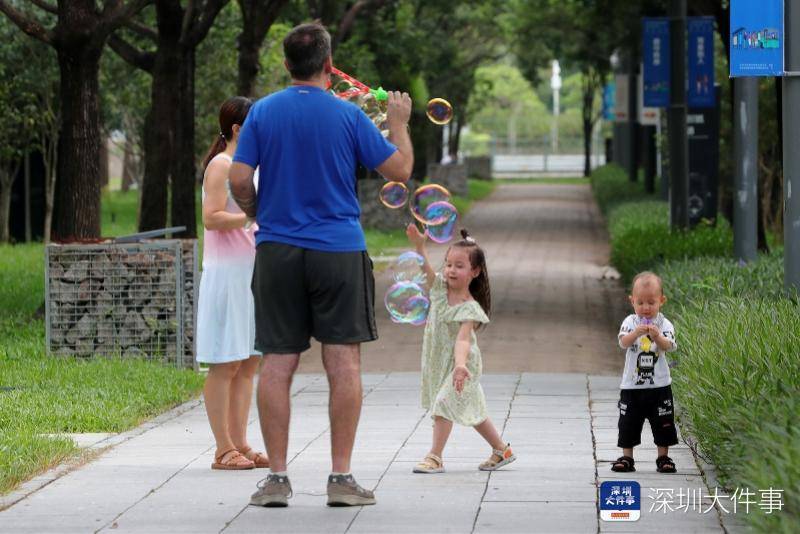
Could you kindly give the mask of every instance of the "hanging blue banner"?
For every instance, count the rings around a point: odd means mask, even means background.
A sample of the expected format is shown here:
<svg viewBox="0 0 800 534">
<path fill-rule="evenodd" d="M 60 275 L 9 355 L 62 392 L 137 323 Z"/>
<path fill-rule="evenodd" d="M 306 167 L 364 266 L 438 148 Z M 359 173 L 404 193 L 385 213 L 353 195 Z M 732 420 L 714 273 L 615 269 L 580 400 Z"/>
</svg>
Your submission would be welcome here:
<svg viewBox="0 0 800 534">
<path fill-rule="evenodd" d="M 616 97 L 615 92 L 616 87 L 614 82 L 608 82 L 603 89 L 603 105 L 602 114 L 604 120 L 613 122 L 615 119 L 615 114 L 614 110 Z"/>
<path fill-rule="evenodd" d="M 784 0 L 730 0 L 730 76 L 783 76 L 784 70 Z"/>
<path fill-rule="evenodd" d="M 670 35 L 669 19 L 664 18 L 643 18 L 643 104 L 647 107 L 668 107 L 670 103 Z"/>
<path fill-rule="evenodd" d="M 710 17 L 692 17 L 687 19 L 688 49 L 688 80 L 687 103 L 690 108 L 716 107 L 714 86 L 715 82 L 714 67 L 714 19 Z"/>
</svg>

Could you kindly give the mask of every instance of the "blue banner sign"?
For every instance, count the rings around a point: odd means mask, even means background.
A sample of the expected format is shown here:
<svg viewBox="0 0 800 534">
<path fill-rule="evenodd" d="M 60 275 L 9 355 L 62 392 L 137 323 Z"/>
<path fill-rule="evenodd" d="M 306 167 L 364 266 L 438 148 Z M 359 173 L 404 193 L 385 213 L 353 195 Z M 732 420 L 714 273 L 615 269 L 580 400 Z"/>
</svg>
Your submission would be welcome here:
<svg viewBox="0 0 800 534">
<path fill-rule="evenodd" d="M 715 82 L 714 67 L 714 19 L 710 17 L 692 17 L 687 19 L 688 47 L 688 80 L 687 103 L 690 108 L 716 107 L 716 102 L 714 86 Z"/>
<path fill-rule="evenodd" d="M 643 104 L 647 107 L 668 107 L 670 103 L 670 35 L 669 19 L 664 18 L 643 18 Z"/>
<path fill-rule="evenodd" d="M 784 70 L 784 0 L 730 0 L 730 76 L 783 76 Z"/>
<path fill-rule="evenodd" d="M 615 115 L 614 111 L 616 98 L 615 91 L 616 87 L 614 82 L 608 82 L 603 89 L 603 105 L 602 114 L 604 120 L 613 122 L 615 119 Z"/>
</svg>

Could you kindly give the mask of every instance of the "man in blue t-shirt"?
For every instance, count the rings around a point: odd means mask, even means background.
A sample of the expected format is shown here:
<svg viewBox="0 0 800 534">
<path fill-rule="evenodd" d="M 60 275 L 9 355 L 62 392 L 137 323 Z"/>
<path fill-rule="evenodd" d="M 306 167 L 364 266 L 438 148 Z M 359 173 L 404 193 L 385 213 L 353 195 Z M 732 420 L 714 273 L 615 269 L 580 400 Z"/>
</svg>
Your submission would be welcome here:
<svg viewBox="0 0 800 534">
<path fill-rule="evenodd" d="M 412 101 L 406 93 L 389 92 L 387 113 L 388 141 L 361 109 L 328 93 L 332 64 L 329 34 L 320 24 L 303 24 L 293 29 L 284 40 L 285 64 L 292 77 L 292 86 L 259 100 L 251 109 L 242 128 L 230 175 L 231 193 L 245 213 L 258 222 L 256 260 L 252 283 L 256 312 L 256 348 L 264 354 L 258 385 L 258 404 L 261 426 L 273 471 L 251 498 L 251 505 L 286 506 L 292 490 L 286 473 L 290 403 L 290 386 L 301 353 L 310 347 L 310 336 L 322 343 L 322 357 L 330 385 L 332 472 L 328 479 L 328 505 L 363 505 L 375 503 L 374 493 L 359 486 L 350 472 L 350 462 L 361 406 L 360 343 L 377 339 L 374 315 L 374 278 L 360 222 L 360 208 L 356 192 L 356 168 L 359 163 L 393 181 L 408 181 L 413 165 L 413 152 L 408 127 Z M 251 180 L 256 166 L 259 170 L 258 194 Z"/>
</svg>

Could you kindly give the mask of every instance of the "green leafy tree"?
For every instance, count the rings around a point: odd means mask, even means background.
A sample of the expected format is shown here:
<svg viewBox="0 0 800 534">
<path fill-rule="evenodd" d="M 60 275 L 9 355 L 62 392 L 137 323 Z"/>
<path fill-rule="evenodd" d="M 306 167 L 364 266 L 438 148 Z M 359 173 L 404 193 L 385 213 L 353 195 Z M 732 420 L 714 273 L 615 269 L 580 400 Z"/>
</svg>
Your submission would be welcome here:
<svg viewBox="0 0 800 534">
<path fill-rule="evenodd" d="M 110 34 L 129 20 L 152 0 L 107 0 L 99 6 L 96 0 L 59 0 L 55 5 L 46 0 L 33 1 L 23 7 L 15 0 L 0 0 L 0 11 L 26 34 L 50 46 L 56 51 L 60 74 L 60 96 L 61 124 L 59 144 L 58 171 L 59 182 L 54 229 L 55 236 L 65 240 L 100 237 L 100 132 L 98 88 L 99 67 L 102 51 Z M 29 5 L 35 6 L 36 12 L 27 9 Z"/>
<path fill-rule="evenodd" d="M 195 185 L 196 181 L 195 140 L 195 89 L 196 53 L 198 46 L 207 36 L 217 16 L 230 0 L 205 0 L 184 4 L 179 0 L 154 0 L 155 12 L 153 27 L 147 24 L 154 19 L 152 15 L 129 24 L 128 31 L 149 42 L 147 47 L 137 47 L 133 39 L 126 39 L 126 32 L 119 32 L 110 37 L 109 44 L 126 62 L 152 74 L 151 107 L 145 120 L 144 140 L 145 168 L 140 200 L 139 229 L 145 231 L 165 226 L 167 218 L 167 189 L 170 184 L 170 221 L 173 226 L 186 226 L 185 237 L 196 237 Z"/>
</svg>

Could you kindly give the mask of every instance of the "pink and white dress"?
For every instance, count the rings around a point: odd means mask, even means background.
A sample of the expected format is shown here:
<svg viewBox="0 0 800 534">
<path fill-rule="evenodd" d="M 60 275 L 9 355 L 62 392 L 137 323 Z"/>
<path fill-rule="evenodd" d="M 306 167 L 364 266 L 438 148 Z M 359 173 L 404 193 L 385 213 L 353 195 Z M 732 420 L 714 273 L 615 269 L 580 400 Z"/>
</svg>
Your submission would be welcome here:
<svg viewBox="0 0 800 534">
<path fill-rule="evenodd" d="M 204 230 L 202 269 L 199 291 L 197 333 L 197 361 L 203 363 L 218 364 L 246 359 L 259 352 L 254 349 L 255 339 L 255 325 L 254 302 L 251 290 L 251 282 L 255 257 L 255 229 L 254 225 L 248 229 L 240 228 L 228 230 Z M 243 213 L 231 196 L 229 182 L 225 182 L 228 193 L 225 211 L 229 213 Z M 214 157 L 232 160 L 227 154 L 221 153 Z M 205 202 L 206 193 L 203 187 L 202 197 Z"/>
</svg>

